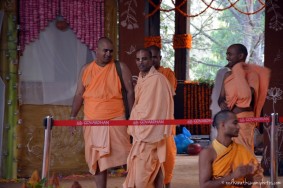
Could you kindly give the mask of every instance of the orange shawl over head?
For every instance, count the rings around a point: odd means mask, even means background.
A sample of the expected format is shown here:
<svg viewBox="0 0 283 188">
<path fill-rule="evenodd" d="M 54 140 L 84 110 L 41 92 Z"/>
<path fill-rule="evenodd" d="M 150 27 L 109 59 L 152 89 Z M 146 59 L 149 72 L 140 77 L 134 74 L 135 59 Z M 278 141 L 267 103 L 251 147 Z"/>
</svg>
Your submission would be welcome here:
<svg viewBox="0 0 283 188">
<path fill-rule="evenodd" d="M 250 87 L 254 88 L 255 92 L 255 105 L 254 109 L 255 117 L 259 117 L 266 98 L 268 86 L 269 84 L 270 72 L 268 68 L 262 67 L 252 64 L 247 64 L 243 62 L 235 65 L 232 69 L 232 74 L 226 78 L 224 82 L 225 86 L 226 101 L 228 108 L 232 109 L 235 105 L 240 108 L 244 108 L 249 107 L 252 99 L 251 91 Z"/>
<path fill-rule="evenodd" d="M 82 82 L 85 87 L 85 91 L 83 96 L 84 100 L 84 113 L 87 119 L 97 120 L 106 119 L 112 119 L 116 117 L 122 116 L 124 113 L 124 109 L 121 91 L 121 84 L 115 66 L 114 61 L 110 62 L 110 63 L 103 67 L 98 66 L 94 61 L 86 67 L 82 77 Z"/>
</svg>

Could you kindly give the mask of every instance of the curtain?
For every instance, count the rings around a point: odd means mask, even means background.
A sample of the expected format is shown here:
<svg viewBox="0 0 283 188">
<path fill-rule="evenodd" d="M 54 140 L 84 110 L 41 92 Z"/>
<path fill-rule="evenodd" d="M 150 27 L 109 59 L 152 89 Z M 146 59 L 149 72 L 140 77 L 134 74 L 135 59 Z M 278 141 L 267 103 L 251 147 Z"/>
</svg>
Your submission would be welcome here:
<svg viewBox="0 0 283 188">
<path fill-rule="evenodd" d="M 21 53 L 25 50 L 25 45 L 30 43 L 36 40 L 39 36 L 40 31 L 44 29 L 49 23 L 49 21 L 53 20 L 58 14 L 59 10 L 58 7 L 59 0 L 21 0 L 20 3 L 20 9 L 19 13 L 20 17 L 20 49 Z"/>
<path fill-rule="evenodd" d="M 19 71 L 21 72 L 20 79 L 20 85 L 19 98 L 20 104 L 55 104 L 70 105 L 76 89 L 77 79 L 81 66 L 90 61 L 94 58 L 93 50 L 97 47 L 97 40 L 104 35 L 104 0 L 47 0 L 26 0 L 20 2 L 20 54 L 21 52 Z M 66 31 L 56 29 L 53 19 L 64 18 L 70 28 Z"/>
<path fill-rule="evenodd" d="M 34 42 L 27 45 L 23 54 L 20 58 L 20 64 L 19 68 L 21 73 L 20 78 L 20 103 L 25 104 L 54 104 L 71 105 L 76 88 L 78 76 L 81 68 L 85 63 L 89 62 L 94 58 L 94 54 L 88 50 L 87 46 L 79 41 L 74 33 L 70 28 L 65 31 L 58 30 L 55 25 L 55 21 L 49 23 L 47 28 L 39 34 L 39 39 Z"/>
<path fill-rule="evenodd" d="M 104 0 L 38 0 L 21 0 L 20 3 L 20 49 L 21 55 L 25 49 L 26 45 L 38 39 L 40 32 L 48 25 L 50 21 L 56 18 L 56 16 L 63 16 L 69 24 L 73 30 L 79 40 L 84 43 L 92 50 L 96 49 L 97 40 L 104 35 Z"/>
</svg>

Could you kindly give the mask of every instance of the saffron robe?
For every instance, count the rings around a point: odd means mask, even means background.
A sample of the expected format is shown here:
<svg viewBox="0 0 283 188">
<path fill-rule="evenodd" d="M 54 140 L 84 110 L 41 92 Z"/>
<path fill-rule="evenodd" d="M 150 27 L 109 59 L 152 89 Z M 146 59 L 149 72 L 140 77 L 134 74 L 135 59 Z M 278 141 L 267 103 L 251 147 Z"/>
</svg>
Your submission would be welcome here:
<svg viewBox="0 0 283 188">
<path fill-rule="evenodd" d="M 173 175 L 173 171 L 175 164 L 175 160 L 177 151 L 176 146 L 174 139 L 175 132 L 175 125 L 172 130 L 173 130 L 173 135 L 166 138 L 166 160 L 163 165 L 164 165 L 165 176 L 164 179 L 164 184 L 167 184 L 171 182 Z M 165 68 L 162 66 L 160 66 L 158 70 L 158 72 L 162 73 L 168 80 L 173 88 L 174 88 L 174 92 L 176 90 L 177 86 L 177 80 L 176 80 L 174 72 L 169 68 Z"/>
<path fill-rule="evenodd" d="M 83 72 L 82 81 L 85 88 L 85 91 L 83 95 L 84 101 L 84 119 L 89 120 L 100 120 L 121 119 L 125 119 L 124 108 L 121 90 L 121 84 L 113 61 L 103 67 L 98 66 L 95 62 L 90 63 Z M 85 145 L 85 158 L 89 168 L 90 173 L 95 174 L 98 163 L 100 171 L 103 171 L 109 168 L 125 164 L 131 147 L 129 136 L 127 133 L 127 126 L 83 126 Z"/>
<path fill-rule="evenodd" d="M 249 107 L 252 99 L 251 87 L 255 89 L 254 106 L 254 116 L 251 116 L 250 113 L 243 115 L 241 112 L 241 115 L 236 115 L 239 117 L 260 117 L 260 113 L 264 104 L 267 93 L 268 85 L 269 84 L 270 70 L 267 68 L 252 64 L 247 64 L 243 62 L 234 65 L 232 69 L 225 67 L 219 70 L 216 77 L 214 86 L 211 98 L 212 102 L 210 108 L 212 112 L 212 117 L 221 110 L 218 104 L 218 101 L 220 94 L 222 86 L 224 83 L 225 94 L 227 106 L 232 110 L 235 105 L 240 108 L 245 108 Z M 252 122 L 249 130 L 252 130 L 252 133 L 245 134 L 246 130 L 240 129 L 240 134 L 236 141 L 238 143 L 245 144 L 252 152 L 254 149 L 254 144 L 253 140 L 254 130 L 255 125 Z M 210 135 L 212 141 L 217 135 L 217 130 L 211 126 L 211 131 Z M 231 71 L 231 75 L 229 75 L 224 81 L 224 75 L 229 71 Z M 244 125 L 241 126 L 244 127 Z"/>
<path fill-rule="evenodd" d="M 250 87 L 251 87 L 255 90 L 254 109 L 255 117 L 259 117 L 266 98 L 269 82 L 270 72 L 268 68 L 262 67 L 252 64 L 247 64 L 243 62 L 237 64 L 233 66 L 232 70 L 232 74 L 225 79 L 224 84 L 226 99 L 227 106 L 232 109 L 235 105 L 240 108 L 245 108 L 249 107 L 252 99 L 252 95 Z"/>
<path fill-rule="evenodd" d="M 215 139 L 214 141 L 213 139 L 212 145 L 215 150 L 217 154 L 217 158 L 213 161 L 212 166 L 212 173 L 213 179 L 218 179 L 222 177 L 226 176 L 232 173 L 238 166 L 242 165 L 246 165 L 251 162 L 255 165 L 259 167 L 259 163 L 254 155 L 248 150 L 243 146 L 234 142 L 233 142 L 227 147 L 226 147 L 220 143 Z M 260 187 L 259 183 L 263 181 L 263 170 L 260 166 L 259 168 L 252 176 L 252 181 L 255 184 L 251 187 Z M 230 188 L 235 187 L 237 187 L 232 185 L 245 185 L 245 183 L 251 183 L 243 177 L 243 178 L 236 179 L 231 181 L 232 182 L 225 182 L 227 183 L 225 187 Z M 264 187 L 266 186 L 262 185 L 260 186 Z"/>
<path fill-rule="evenodd" d="M 237 115 L 238 118 L 253 117 L 259 117 L 266 98 L 268 88 L 270 71 L 266 68 L 251 64 L 247 64 L 243 62 L 237 64 L 233 66 L 231 75 L 226 78 L 224 82 L 224 85 L 226 100 L 227 107 L 232 110 L 235 105 L 240 108 L 246 108 L 250 106 L 252 99 L 251 86 L 254 90 L 254 106 L 253 113 L 243 112 Z M 256 125 L 255 123 L 240 123 L 240 129 L 239 136 L 233 140 L 238 143 L 242 144 L 248 148 L 252 153 L 254 150 L 254 129 Z M 247 127 L 250 125 L 252 127 Z"/>
<path fill-rule="evenodd" d="M 140 126 L 128 126 L 128 133 L 132 135 L 133 139 L 133 145 L 127 160 L 128 173 L 125 181 L 123 185 L 124 188 L 134 187 L 139 188 L 146 188 L 154 187 L 154 181 L 159 170 L 164 168 L 162 164 L 166 159 L 166 144 L 165 137 L 172 135 L 172 129 L 171 125 L 162 125 L 158 126 L 150 125 L 144 125 Z M 137 84 L 135 87 L 135 100 L 131 114 L 130 119 L 135 120 L 151 120 L 174 119 L 173 113 L 174 113 L 173 91 L 172 87 L 166 78 L 153 67 L 152 66 L 146 77 L 142 77 L 140 72 Z"/>
<path fill-rule="evenodd" d="M 256 126 L 256 122 L 242 122 L 244 123 L 239 123 L 240 128 L 238 137 L 234 137 L 231 139 L 235 142 L 244 146 L 248 149 L 249 149 L 251 153 L 254 153 L 254 130 Z M 255 117 L 254 114 L 254 112 L 242 112 L 237 114 L 236 113 L 237 118 L 244 118 Z"/>
<path fill-rule="evenodd" d="M 177 87 L 177 81 L 175 75 L 175 73 L 169 68 L 165 68 L 162 66 L 160 66 L 158 70 L 158 72 L 162 73 L 168 80 L 172 86 L 174 90 L 175 91 Z"/>
</svg>

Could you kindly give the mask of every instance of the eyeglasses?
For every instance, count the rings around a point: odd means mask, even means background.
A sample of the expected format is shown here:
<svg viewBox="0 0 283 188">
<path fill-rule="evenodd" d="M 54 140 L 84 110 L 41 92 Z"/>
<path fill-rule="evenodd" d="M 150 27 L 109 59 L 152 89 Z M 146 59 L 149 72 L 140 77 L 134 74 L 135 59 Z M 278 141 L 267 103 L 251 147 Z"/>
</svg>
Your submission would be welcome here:
<svg viewBox="0 0 283 188">
<path fill-rule="evenodd" d="M 144 57 L 140 58 L 136 58 L 136 61 L 144 62 L 150 59 L 149 57 Z"/>
</svg>

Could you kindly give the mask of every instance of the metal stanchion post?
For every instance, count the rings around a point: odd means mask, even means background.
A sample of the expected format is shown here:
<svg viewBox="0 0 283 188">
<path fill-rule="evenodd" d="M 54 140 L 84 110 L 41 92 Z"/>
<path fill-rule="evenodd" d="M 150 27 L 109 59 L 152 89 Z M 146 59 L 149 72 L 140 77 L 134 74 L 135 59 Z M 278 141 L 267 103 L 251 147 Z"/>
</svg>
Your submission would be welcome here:
<svg viewBox="0 0 283 188">
<path fill-rule="evenodd" d="M 270 179 L 271 185 L 270 187 L 274 188 L 278 187 L 276 186 L 278 175 L 278 157 L 276 154 L 278 150 L 278 141 L 277 126 L 279 121 L 278 120 L 278 113 L 272 113 L 271 116 L 271 120 L 270 139 L 270 169 L 271 173 Z"/>
<path fill-rule="evenodd" d="M 51 135 L 51 131 L 53 124 L 53 120 L 51 116 L 47 116 L 44 120 L 45 133 L 44 144 L 43 158 L 42 167 L 42 179 L 47 178 L 48 180 L 49 173 L 49 169 L 50 153 L 50 149 Z"/>
</svg>

